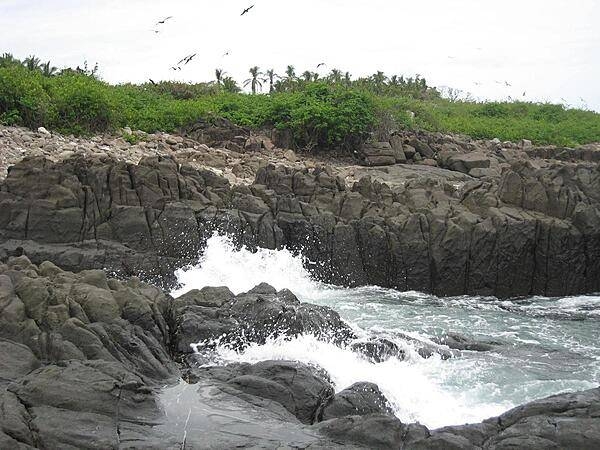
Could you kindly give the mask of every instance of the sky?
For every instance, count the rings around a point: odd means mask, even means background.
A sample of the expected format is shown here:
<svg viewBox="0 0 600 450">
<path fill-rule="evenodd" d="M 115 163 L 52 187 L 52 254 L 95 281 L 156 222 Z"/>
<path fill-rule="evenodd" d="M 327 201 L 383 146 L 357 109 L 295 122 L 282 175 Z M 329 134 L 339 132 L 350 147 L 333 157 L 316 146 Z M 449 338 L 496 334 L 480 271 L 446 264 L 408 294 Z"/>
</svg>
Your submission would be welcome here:
<svg viewBox="0 0 600 450">
<path fill-rule="evenodd" d="M 324 76 L 333 68 L 349 71 L 354 77 L 365 76 L 380 70 L 389 75 L 424 76 L 431 86 L 456 89 L 477 99 L 513 99 L 557 103 L 600 111 L 600 0 L 414 0 L 410 1 L 356 0 L 230 0 L 224 1 L 188 0 L 0 0 L 0 52 L 10 52 L 20 59 L 32 54 L 59 67 L 98 63 L 101 78 L 112 83 L 171 79 L 195 82 L 213 80 L 215 68 L 221 68 L 241 83 L 249 77 L 248 70 L 253 65 L 283 73 L 288 64 L 294 65 L 298 74 L 306 70 L 316 71 L 317 63 L 326 62 L 318 71 Z M 183 57 L 193 53 L 199 54 L 178 72 L 168 69 Z M 253 4 L 254 8 L 241 17 L 242 10 Z M 163 24 L 155 23 L 166 16 L 174 16 Z"/>
</svg>

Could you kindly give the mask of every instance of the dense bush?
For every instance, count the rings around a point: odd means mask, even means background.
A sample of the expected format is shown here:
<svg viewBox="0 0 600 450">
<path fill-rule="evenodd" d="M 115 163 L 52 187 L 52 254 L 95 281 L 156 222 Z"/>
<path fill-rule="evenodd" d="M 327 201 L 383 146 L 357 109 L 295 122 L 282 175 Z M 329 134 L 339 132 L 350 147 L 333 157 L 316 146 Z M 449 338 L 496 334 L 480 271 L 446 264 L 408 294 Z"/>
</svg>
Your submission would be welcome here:
<svg viewBox="0 0 600 450">
<path fill-rule="evenodd" d="M 52 101 L 53 115 L 52 127 L 62 131 L 78 134 L 102 131 L 109 129 L 119 122 L 119 110 L 116 106 L 114 97 L 109 86 L 89 76 L 78 74 L 69 74 L 49 79 L 46 83 Z"/>
<path fill-rule="evenodd" d="M 43 86 L 43 78 L 41 74 L 37 73 L 32 73 L 22 66 L 10 66 L 12 67 L 0 68 L 0 122 L 8 124 L 20 124 L 35 127 L 45 124 L 49 121 L 51 113 L 51 100 Z"/>
<path fill-rule="evenodd" d="M 91 70 L 65 70 L 50 76 L 39 70 L 29 70 L 18 63 L 0 65 L 0 123 L 36 127 L 42 125 L 65 133 L 82 134 L 112 130 L 125 126 L 150 132 L 159 131 L 171 132 L 202 117 L 224 117 L 237 124 L 254 128 L 272 127 L 290 131 L 297 147 L 303 149 L 353 148 L 371 133 L 380 138 L 397 129 L 413 128 L 468 134 L 476 138 L 497 138 L 504 140 L 530 139 L 539 144 L 575 145 L 600 140 L 600 115 L 590 111 L 567 109 L 560 105 L 519 102 L 498 102 L 480 103 L 444 100 L 421 79 L 388 81 L 379 73 L 370 78 L 348 82 L 347 78 L 312 81 L 290 77 L 280 82 L 270 95 L 254 95 L 227 92 L 215 83 L 190 84 L 171 82 L 111 85 L 97 79 Z"/>
</svg>

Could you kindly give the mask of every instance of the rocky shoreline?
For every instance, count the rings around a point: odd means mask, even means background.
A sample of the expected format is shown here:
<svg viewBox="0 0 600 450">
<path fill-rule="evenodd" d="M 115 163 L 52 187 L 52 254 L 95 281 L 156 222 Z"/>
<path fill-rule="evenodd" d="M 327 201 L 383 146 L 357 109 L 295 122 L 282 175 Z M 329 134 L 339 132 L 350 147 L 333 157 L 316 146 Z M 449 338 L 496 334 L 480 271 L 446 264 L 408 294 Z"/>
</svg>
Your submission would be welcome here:
<svg viewBox="0 0 600 450">
<path fill-rule="evenodd" d="M 481 423 L 430 430 L 419 424 L 404 424 L 393 415 L 385 397 L 373 383 L 357 383 L 335 394 L 327 374 L 315 367 L 292 361 L 265 361 L 254 364 L 207 365 L 203 358 L 212 350 L 208 343 L 219 336 L 237 349 L 275 335 L 292 336 L 308 332 L 339 345 L 352 345 L 357 337 L 332 309 L 300 303 L 290 290 L 277 291 L 266 283 L 236 297 L 226 288 L 203 288 L 172 299 L 162 291 L 135 278 L 120 280 L 108 278 L 102 270 L 67 273 L 48 261 L 34 266 L 25 256 L 11 257 L 0 268 L 0 362 L 0 448 L 215 448 L 349 448 L 414 449 L 537 448 L 593 448 L 600 445 L 600 388 L 572 394 L 562 394 L 527 404 Z M 402 358 L 389 344 L 374 338 L 355 347 L 368 358 Z M 203 342 L 194 354 L 189 343 Z"/>
<path fill-rule="evenodd" d="M 134 275 L 166 287 L 173 286 L 173 271 L 194 261 L 212 232 L 229 233 L 246 247 L 287 248 L 303 253 L 314 265 L 310 266 L 318 279 L 338 285 L 376 285 L 403 290 L 416 290 L 442 296 L 465 295 L 491 295 L 501 298 L 530 295 L 561 296 L 600 291 L 600 150 L 594 147 L 575 149 L 538 148 L 523 144 L 471 141 L 456 136 L 428 135 L 395 135 L 390 139 L 406 163 L 374 167 L 357 165 L 357 161 L 298 157 L 289 150 L 277 149 L 268 137 L 242 136 L 244 148 L 232 141 L 215 141 L 225 147 L 216 149 L 187 137 L 176 137 L 160 134 L 132 146 L 120 138 L 85 141 L 94 151 L 74 141 L 75 151 L 51 153 L 47 135 L 38 135 L 37 147 L 16 163 L 0 183 L 0 259 L 23 250 L 35 264 L 48 260 L 68 270 L 103 268 L 116 274 Z M 211 132 L 222 140 L 228 129 Z M 4 136 L 22 132 L 4 128 Z M 208 140 L 196 131 L 196 139 Z"/>
<path fill-rule="evenodd" d="M 231 234 L 241 246 L 296 249 L 318 264 L 310 266 L 317 278 L 340 285 L 374 285 L 446 295 L 563 295 L 600 291 L 600 150 L 593 146 L 576 149 L 545 148 L 432 134 L 397 134 L 365 146 L 354 158 L 299 157 L 285 146 L 285 135 L 261 136 L 227 124 L 200 123 L 177 136 L 162 134 L 150 135 L 124 130 L 124 135 L 79 139 L 9 127 L 0 128 L 0 168 L 7 173 L 0 185 L 0 448 L 390 448 L 442 449 L 505 448 L 592 448 L 600 446 L 600 388 L 537 400 L 480 423 L 429 430 L 424 425 L 403 423 L 394 416 L 384 395 L 374 383 L 357 383 L 335 394 L 329 375 L 317 367 L 290 361 L 264 361 L 254 364 L 210 364 L 215 341 L 238 350 L 275 336 L 291 337 L 307 333 L 355 352 L 372 362 L 405 356 L 393 342 L 373 336 L 359 339 L 333 309 L 300 302 L 289 289 L 278 291 L 265 283 L 237 296 L 225 287 L 205 287 L 172 299 L 166 291 L 176 284 L 174 270 L 196 261 L 207 240 L 215 232 Z M 464 350 L 489 351 L 496 342 L 472 342 L 451 334 L 437 344 L 412 341 L 420 357 L 452 358 Z"/>
</svg>

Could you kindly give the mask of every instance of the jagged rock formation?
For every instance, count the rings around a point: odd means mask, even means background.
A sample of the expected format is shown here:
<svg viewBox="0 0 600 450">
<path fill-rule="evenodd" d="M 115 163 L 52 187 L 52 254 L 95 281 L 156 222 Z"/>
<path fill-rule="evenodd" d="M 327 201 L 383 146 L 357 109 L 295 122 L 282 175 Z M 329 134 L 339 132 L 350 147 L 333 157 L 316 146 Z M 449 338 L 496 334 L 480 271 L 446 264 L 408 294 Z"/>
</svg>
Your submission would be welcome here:
<svg viewBox="0 0 600 450">
<path fill-rule="evenodd" d="M 593 448 L 600 445 L 600 389 L 555 396 L 527 404 L 479 424 L 449 427 L 431 431 L 419 424 L 405 424 L 393 416 L 384 396 L 373 383 L 357 383 L 335 394 L 326 372 L 297 362 L 277 361 L 196 368 L 196 355 L 170 354 L 178 338 L 180 319 L 184 312 L 201 308 L 224 308 L 222 314 L 211 318 L 226 327 L 242 311 L 249 311 L 245 317 L 259 325 L 276 309 L 282 309 L 277 296 L 288 297 L 289 308 L 294 307 L 293 294 L 263 285 L 236 297 L 222 288 L 206 288 L 174 300 L 159 290 L 134 278 L 121 281 L 109 278 L 100 270 L 69 273 L 48 262 L 35 266 L 23 255 L 0 266 L 0 447 L 13 449 L 52 448 L 233 448 L 243 446 L 258 448 L 296 447 L 317 449 L 488 448 Z M 334 318 L 335 313 L 322 307 L 311 316 L 281 314 L 283 330 L 294 330 L 321 314 Z M 332 334 L 327 322 L 310 322 L 320 328 L 324 337 Z M 174 363 L 171 357 L 185 361 L 183 366 Z M 187 382 L 180 380 L 180 367 Z M 199 324 L 209 319 L 198 317 Z"/>
<path fill-rule="evenodd" d="M 466 154 L 444 143 L 446 150 L 438 150 L 432 142 L 438 163 L 450 169 L 420 165 L 395 165 L 384 173 L 365 169 L 352 187 L 331 168 L 299 169 L 269 165 L 258 169 L 253 185 L 233 185 L 213 172 L 181 164 L 171 157 L 143 158 L 137 166 L 106 158 L 74 157 L 54 164 L 43 158 L 27 158 L 12 168 L 0 187 L 0 258 L 23 251 L 36 263 L 47 259 L 68 270 L 102 268 L 168 285 L 176 268 L 194 261 L 207 239 L 216 230 L 233 234 L 241 244 L 271 248 L 287 247 L 300 251 L 317 264 L 311 267 L 322 280 L 343 285 L 373 284 L 402 290 L 413 289 L 441 295 L 478 294 L 502 297 L 522 295 L 564 295 L 600 291 L 600 172 L 598 164 L 541 162 L 524 159 L 523 153 L 511 149 Z"/>
</svg>

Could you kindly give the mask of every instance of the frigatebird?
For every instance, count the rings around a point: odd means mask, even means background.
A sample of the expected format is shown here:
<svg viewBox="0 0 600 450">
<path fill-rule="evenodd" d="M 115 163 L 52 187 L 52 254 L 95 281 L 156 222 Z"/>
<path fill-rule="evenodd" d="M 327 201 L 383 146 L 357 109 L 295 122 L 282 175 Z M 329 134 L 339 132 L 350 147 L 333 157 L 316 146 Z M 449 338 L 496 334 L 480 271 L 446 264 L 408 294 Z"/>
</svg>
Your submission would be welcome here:
<svg viewBox="0 0 600 450">
<path fill-rule="evenodd" d="M 174 17 L 173 16 L 169 16 L 157 22 L 156 25 L 163 24 L 170 19 Z"/>
<path fill-rule="evenodd" d="M 323 63 L 319 63 L 316 67 L 317 69 L 321 67 L 322 66 L 326 65 L 326 63 L 322 62 Z"/>
<path fill-rule="evenodd" d="M 198 53 L 193 53 L 195 54 L 188 55 L 183 58 L 179 61 L 178 60 L 177 64 L 179 67 L 183 62 L 183 65 L 185 65 L 189 63 L 197 54 Z"/>
<path fill-rule="evenodd" d="M 250 6 L 242 11 L 241 16 L 242 16 L 249 12 L 255 5 L 254 4 Z"/>
</svg>

